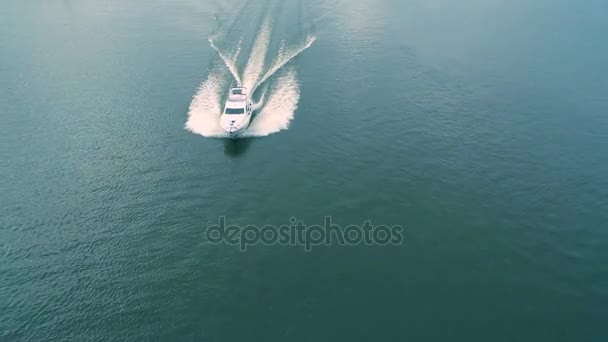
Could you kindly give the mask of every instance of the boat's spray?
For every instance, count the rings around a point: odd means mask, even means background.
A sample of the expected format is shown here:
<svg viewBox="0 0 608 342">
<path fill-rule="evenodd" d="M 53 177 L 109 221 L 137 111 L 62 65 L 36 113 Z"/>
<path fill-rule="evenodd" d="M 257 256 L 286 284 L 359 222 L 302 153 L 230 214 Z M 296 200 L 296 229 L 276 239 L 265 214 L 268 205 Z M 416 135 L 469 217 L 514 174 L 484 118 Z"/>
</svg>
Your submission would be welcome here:
<svg viewBox="0 0 608 342">
<path fill-rule="evenodd" d="M 287 42 L 283 43 L 275 58 L 266 65 L 273 29 L 272 21 L 267 16 L 256 35 L 248 58 L 243 73 L 239 73 L 238 58 L 242 55 L 243 37 L 232 48 L 220 49 L 217 43 L 224 33 L 232 30 L 220 30 L 209 38 L 209 42 L 229 72 L 217 68 L 213 68 L 194 96 L 190 106 L 186 128 L 194 133 L 209 137 L 226 137 L 227 135 L 219 125 L 219 120 L 222 110 L 223 98 L 232 84 L 231 77 L 239 85 L 247 87 L 253 103 L 252 109 L 256 112 L 249 128 L 240 136 L 265 136 L 288 128 L 290 122 L 293 118 L 300 98 L 300 90 L 295 67 L 286 67 L 289 62 L 311 46 L 315 40 L 315 36 L 308 36 L 305 41 L 295 47 Z M 244 9 L 237 14 L 241 16 L 248 11 Z M 236 18 L 231 22 L 238 23 L 240 18 Z M 262 92 L 257 92 L 259 87 Z"/>
</svg>

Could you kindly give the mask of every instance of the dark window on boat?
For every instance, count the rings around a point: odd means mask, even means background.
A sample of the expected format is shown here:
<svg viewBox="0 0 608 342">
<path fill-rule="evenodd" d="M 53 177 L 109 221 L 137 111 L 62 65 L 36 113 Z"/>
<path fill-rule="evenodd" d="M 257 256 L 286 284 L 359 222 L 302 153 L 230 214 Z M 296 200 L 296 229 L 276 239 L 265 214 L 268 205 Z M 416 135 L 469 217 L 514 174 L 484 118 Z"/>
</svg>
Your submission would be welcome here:
<svg viewBox="0 0 608 342">
<path fill-rule="evenodd" d="M 226 108 L 225 113 L 226 114 L 242 114 L 244 113 L 244 109 L 242 108 Z"/>
</svg>

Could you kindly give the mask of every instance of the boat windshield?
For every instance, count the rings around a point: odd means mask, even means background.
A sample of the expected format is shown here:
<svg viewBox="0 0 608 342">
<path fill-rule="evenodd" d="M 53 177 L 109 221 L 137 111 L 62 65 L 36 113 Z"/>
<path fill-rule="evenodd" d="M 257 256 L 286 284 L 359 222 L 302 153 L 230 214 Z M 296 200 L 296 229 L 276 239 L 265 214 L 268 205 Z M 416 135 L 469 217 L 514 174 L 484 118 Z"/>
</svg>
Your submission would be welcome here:
<svg viewBox="0 0 608 342">
<path fill-rule="evenodd" d="M 226 108 L 225 113 L 226 114 L 243 114 L 244 112 L 244 108 Z"/>
</svg>

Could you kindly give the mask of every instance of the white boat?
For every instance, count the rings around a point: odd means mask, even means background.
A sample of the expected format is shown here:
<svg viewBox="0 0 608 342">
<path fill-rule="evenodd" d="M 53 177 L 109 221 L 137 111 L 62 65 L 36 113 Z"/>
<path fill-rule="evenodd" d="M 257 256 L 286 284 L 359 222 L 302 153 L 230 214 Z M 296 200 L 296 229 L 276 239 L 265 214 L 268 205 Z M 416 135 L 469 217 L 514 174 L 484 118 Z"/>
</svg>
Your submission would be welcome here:
<svg viewBox="0 0 608 342">
<path fill-rule="evenodd" d="M 252 115 L 252 105 L 247 93 L 247 88 L 241 87 L 236 87 L 230 89 L 230 90 L 223 113 L 220 118 L 220 124 L 223 129 L 232 136 L 240 135 L 249 125 Z"/>
</svg>

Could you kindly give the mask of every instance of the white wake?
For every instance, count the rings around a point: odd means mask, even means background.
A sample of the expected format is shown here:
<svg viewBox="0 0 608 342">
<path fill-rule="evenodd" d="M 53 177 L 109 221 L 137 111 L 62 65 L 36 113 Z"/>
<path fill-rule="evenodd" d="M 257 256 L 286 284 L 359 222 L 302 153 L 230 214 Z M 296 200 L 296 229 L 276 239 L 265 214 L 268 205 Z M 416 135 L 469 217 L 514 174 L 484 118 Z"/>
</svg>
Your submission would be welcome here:
<svg viewBox="0 0 608 342">
<path fill-rule="evenodd" d="M 292 120 L 297 109 L 300 97 L 300 89 L 297 74 L 294 68 L 288 68 L 285 72 L 278 75 L 276 82 L 273 86 L 273 89 L 261 110 L 255 117 L 248 129 L 243 134 L 244 137 L 265 136 L 287 129 L 291 120 Z"/>
<path fill-rule="evenodd" d="M 271 67 L 259 82 L 259 84 L 263 84 L 265 82 L 279 70 L 283 67 L 289 62 L 303 52 L 312 46 L 316 39 L 316 36 L 308 36 L 304 44 L 301 46 L 294 49 L 288 50 L 285 47 L 285 42 L 279 54 L 279 58 L 275 60 Z"/>
<path fill-rule="evenodd" d="M 262 26 L 262 27 L 257 36 L 246 67 L 244 73 L 244 78 L 245 82 L 243 86 L 249 89 L 252 95 L 255 91 L 257 87 L 260 76 L 263 72 L 267 53 L 270 42 L 270 37 L 271 31 L 269 22 L 265 21 Z"/>
<path fill-rule="evenodd" d="M 228 54 L 220 50 L 215 44 L 215 37 L 209 37 L 209 43 L 218 54 L 235 81 L 249 89 L 250 94 L 255 95 L 256 90 L 263 85 L 262 93 L 258 100 L 253 99 L 255 113 L 249 128 L 240 135 L 244 137 L 266 136 L 287 129 L 297 109 L 300 96 L 300 88 L 295 67 L 284 67 L 301 53 L 314 44 L 315 37 L 310 35 L 302 45 L 290 48 L 284 42 L 277 56 L 266 70 L 266 58 L 268 54 L 272 29 L 270 21 L 265 21 L 256 37 L 243 74 L 239 74 L 236 61 L 241 51 L 242 41 Z M 219 119 L 223 108 L 223 99 L 232 81 L 226 77 L 227 73 L 221 70 L 214 69 L 200 86 L 191 103 L 186 127 L 189 131 L 207 137 L 215 137 L 220 138 L 228 136 L 219 125 Z"/>
<path fill-rule="evenodd" d="M 237 69 L 236 62 L 240 53 L 241 45 L 242 41 L 239 41 L 234 53 L 230 56 L 225 55 L 215 44 L 215 40 L 214 37 L 210 37 L 209 42 L 211 46 L 218 54 L 236 81 L 239 86 L 242 82 Z"/>
<path fill-rule="evenodd" d="M 221 96 L 220 92 L 223 87 L 223 82 L 221 73 L 210 73 L 208 78 L 201 84 L 190 105 L 189 110 L 189 116 L 185 127 L 192 132 L 208 137 L 221 137 L 226 135 L 224 130 L 219 126 L 219 119 L 222 111 L 221 104 Z"/>
</svg>

